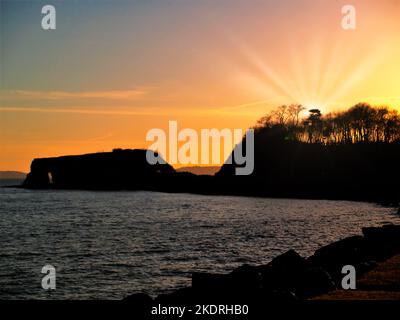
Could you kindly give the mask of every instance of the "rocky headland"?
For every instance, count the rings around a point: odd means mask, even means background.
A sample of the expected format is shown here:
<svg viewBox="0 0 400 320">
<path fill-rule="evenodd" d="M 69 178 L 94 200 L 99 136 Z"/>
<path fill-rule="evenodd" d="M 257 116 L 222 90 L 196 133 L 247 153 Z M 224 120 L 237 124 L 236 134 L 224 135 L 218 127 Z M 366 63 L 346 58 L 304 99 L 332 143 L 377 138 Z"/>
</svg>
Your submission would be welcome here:
<svg viewBox="0 0 400 320">
<path fill-rule="evenodd" d="M 397 183 L 400 179 L 399 170 L 393 170 L 400 161 L 400 146 L 395 144 L 329 146 L 309 144 L 298 142 L 271 143 L 262 146 L 257 135 L 255 154 L 254 172 L 246 176 L 235 175 L 236 164 L 224 164 L 215 175 L 199 175 L 188 172 L 178 172 L 169 163 L 150 165 L 146 159 L 146 150 L 115 149 L 115 151 L 81 155 L 34 159 L 26 179 L 22 186 L 26 188 L 35 189 L 51 188 L 56 189 L 116 190 L 142 190 L 166 192 L 178 192 L 217 195 L 231 195 L 285 198 L 346 200 L 378 202 L 390 206 L 399 206 L 400 195 Z"/>
</svg>

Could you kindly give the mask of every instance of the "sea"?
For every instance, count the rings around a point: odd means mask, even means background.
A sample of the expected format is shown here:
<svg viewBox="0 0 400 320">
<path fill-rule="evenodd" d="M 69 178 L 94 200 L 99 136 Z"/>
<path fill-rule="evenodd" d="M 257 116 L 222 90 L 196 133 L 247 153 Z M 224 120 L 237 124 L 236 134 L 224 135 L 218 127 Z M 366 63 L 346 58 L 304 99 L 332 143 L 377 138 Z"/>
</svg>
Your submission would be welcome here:
<svg viewBox="0 0 400 320">
<path fill-rule="evenodd" d="M 140 191 L 134 192 L 104 192 L 49 190 L 28 190 L 17 188 L 0 188 L 0 299 L 122 299 L 134 293 L 144 292 L 153 296 L 190 285 L 192 272 L 226 273 L 243 264 L 258 265 L 265 264 L 278 255 L 292 248 L 306 258 L 319 247 L 348 236 L 361 234 L 361 227 L 378 226 L 387 223 L 400 223 L 400 218 L 395 209 L 383 207 L 373 203 L 344 201 L 281 199 L 240 197 L 234 196 L 211 196 L 188 194 L 172 194 Z M 49 265 L 55 268 L 55 290 L 45 290 L 42 285 L 47 270 L 42 268 Z M 3 185 L 14 183 L 1 181 Z"/>
</svg>

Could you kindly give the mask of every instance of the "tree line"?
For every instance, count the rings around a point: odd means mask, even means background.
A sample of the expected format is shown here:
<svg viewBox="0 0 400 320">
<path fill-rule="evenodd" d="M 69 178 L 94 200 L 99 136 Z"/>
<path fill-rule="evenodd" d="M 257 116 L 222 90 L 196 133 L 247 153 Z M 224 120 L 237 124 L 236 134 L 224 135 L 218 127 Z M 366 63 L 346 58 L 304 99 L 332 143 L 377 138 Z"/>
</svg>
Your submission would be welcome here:
<svg viewBox="0 0 400 320">
<path fill-rule="evenodd" d="M 260 119 L 255 128 L 256 130 L 280 130 L 284 135 L 286 140 L 293 140 L 311 143 L 334 144 L 378 143 L 391 143 L 400 141 L 400 116 L 397 110 L 385 106 L 381 107 L 376 107 L 366 103 L 359 103 L 345 111 L 332 112 L 325 115 L 318 109 L 310 109 L 307 116 L 302 116 L 303 111 L 307 109 L 300 104 L 284 105 L 280 106 Z"/>
</svg>

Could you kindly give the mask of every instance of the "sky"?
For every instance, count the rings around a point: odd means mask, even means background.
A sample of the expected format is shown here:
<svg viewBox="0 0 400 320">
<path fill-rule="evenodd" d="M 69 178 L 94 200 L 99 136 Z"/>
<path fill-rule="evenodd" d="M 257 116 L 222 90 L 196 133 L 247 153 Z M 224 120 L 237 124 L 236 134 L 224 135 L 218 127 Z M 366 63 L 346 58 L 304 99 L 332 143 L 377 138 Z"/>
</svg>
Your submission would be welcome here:
<svg viewBox="0 0 400 320">
<path fill-rule="evenodd" d="M 0 170 L 18 170 L 27 172 L 33 158 L 106 151 L 116 148 L 145 148 L 151 144 L 145 138 L 148 131 L 154 128 L 167 129 L 169 120 L 177 120 L 179 128 L 216 128 L 245 129 L 254 125 L 258 118 L 281 104 L 300 103 L 310 108 L 320 108 L 324 113 L 347 108 L 360 101 L 400 108 L 400 0 L 132 0 L 20 1 L 0 0 Z M 41 8 L 49 3 L 56 7 L 56 30 L 43 30 Z M 343 30 L 341 8 L 348 4 L 356 7 L 356 30 Z"/>
</svg>

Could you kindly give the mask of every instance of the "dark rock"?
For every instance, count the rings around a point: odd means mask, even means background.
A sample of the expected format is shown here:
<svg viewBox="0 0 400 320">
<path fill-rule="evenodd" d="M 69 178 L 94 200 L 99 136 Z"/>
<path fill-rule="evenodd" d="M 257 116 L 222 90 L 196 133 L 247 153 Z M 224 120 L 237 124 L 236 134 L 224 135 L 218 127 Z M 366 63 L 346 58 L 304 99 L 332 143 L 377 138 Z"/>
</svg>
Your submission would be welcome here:
<svg viewBox="0 0 400 320">
<path fill-rule="evenodd" d="M 171 293 L 163 294 L 161 294 L 155 298 L 155 304 L 168 305 L 184 305 L 195 304 L 197 299 L 196 298 L 194 293 L 194 289 L 191 287 L 187 287 L 185 288 L 181 288 L 176 290 Z"/>
<path fill-rule="evenodd" d="M 192 287 L 196 292 L 200 292 L 210 294 L 217 294 L 227 292 L 232 288 L 232 276 L 227 274 L 222 274 L 200 273 L 196 272 L 192 274 Z"/>
<path fill-rule="evenodd" d="M 383 261 L 397 253 L 400 252 L 400 226 L 396 225 L 388 224 L 381 227 L 373 227 L 363 228 L 362 231 L 369 249 L 369 252 L 371 260 Z"/>
<path fill-rule="evenodd" d="M 361 229 L 364 236 L 368 241 L 372 241 L 377 240 L 379 241 L 384 238 L 385 234 L 383 228 L 379 227 L 366 227 Z"/>
<path fill-rule="evenodd" d="M 297 298 L 304 299 L 310 297 L 333 290 L 336 288 L 335 284 L 328 272 L 321 268 L 310 266 L 299 254 L 292 250 L 291 250 L 273 259 L 268 265 L 259 267 L 259 268 L 262 279 L 262 290 L 271 292 L 280 291 L 292 292 Z"/>
<path fill-rule="evenodd" d="M 129 304 L 129 307 L 134 311 L 135 317 L 141 317 L 142 319 L 147 318 L 151 311 L 151 308 L 153 304 L 153 299 L 148 295 L 144 293 L 137 293 L 129 296 L 123 299 L 123 302 Z"/>
<path fill-rule="evenodd" d="M 374 261 L 368 261 L 360 263 L 354 266 L 357 272 L 357 277 L 360 278 L 361 276 L 377 267 L 377 263 Z"/>
<path fill-rule="evenodd" d="M 261 285 L 261 275 L 258 268 L 254 266 L 246 265 L 242 265 L 230 273 L 231 277 L 232 285 L 236 291 L 242 291 L 251 292 L 255 290 L 259 290 Z"/>
<path fill-rule="evenodd" d="M 170 305 L 192 305 L 202 303 L 220 304 L 229 303 L 249 304 L 253 306 L 254 310 L 265 312 L 265 307 L 275 305 L 301 302 L 312 297 L 335 290 L 340 286 L 343 275 L 341 273 L 343 266 L 349 264 L 355 266 L 358 276 L 362 275 L 376 267 L 376 262 L 368 259 L 375 255 L 380 251 L 384 251 L 386 256 L 389 252 L 400 252 L 400 226 L 386 225 L 380 228 L 363 228 L 364 237 L 355 236 L 344 239 L 318 249 L 307 261 L 292 249 L 276 258 L 266 265 L 258 266 L 242 265 L 228 274 L 192 273 L 192 287 L 178 289 L 171 293 L 159 295 L 154 301 L 147 294 L 135 294 L 128 297 L 124 300 L 133 304 L 138 314 L 145 314 L 153 304 Z"/>
<path fill-rule="evenodd" d="M 344 265 L 356 265 L 366 261 L 367 260 L 366 253 L 366 244 L 362 236 L 353 236 L 338 241 L 323 247 L 315 251 L 314 255 L 308 258 L 306 262 L 313 266 L 320 267 L 327 271 L 332 277 L 336 284 L 340 283 L 342 276 L 341 271 Z"/>
<path fill-rule="evenodd" d="M 304 298 L 308 298 L 316 296 L 336 289 L 336 285 L 330 275 L 327 271 L 321 268 L 315 267 L 312 267 L 305 269 L 303 273 L 299 279 L 296 288 L 296 293 L 299 297 Z"/>
<path fill-rule="evenodd" d="M 152 165 L 148 163 L 146 156 L 148 150 L 125 150 L 117 149 L 112 152 L 108 152 L 71 156 L 66 156 L 51 158 L 34 159 L 31 165 L 31 169 L 23 185 L 25 188 L 54 188 L 77 189 L 103 189 L 107 190 L 122 189 L 133 189 L 154 188 L 161 184 L 163 176 L 169 176 L 175 174 L 173 167 L 168 164 L 158 164 Z"/>
<path fill-rule="evenodd" d="M 261 289 L 261 275 L 259 267 L 247 265 L 244 265 L 237 268 L 228 274 L 193 273 L 192 278 L 192 286 L 195 291 L 195 294 L 205 296 L 222 298 L 231 301 L 241 299 L 249 300 L 255 298 L 259 293 Z"/>
<path fill-rule="evenodd" d="M 304 268 L 305 264 L 305 259 L 299 255 L 296 251 L 292 250 L 290 250 L 273 259 L 268 265 L 274 269 L 288 270 L 299 269 Z"/>
<path fill-rule="evenodd" d="M 261 277 L 261 285 L 263 290 L 272 290 L 283 289 L 291 291 L 294 291 L 299 280 L 306 267 L 305 259 L 301 257 L 298 253 L 293 250 L 290 250 L 285 253 L 275 258 L 269 263 L 265 266 L 260 266 L 259 270 Z"/>
<path fill-rule="evenodd" d="M 256 268 L 250 267 L 242 267 L 229 274 L 220 274 L 194 273 L 192 276 L 192 286 L 194 291 L 194 295 L 198 301 L 214 303 L 238 303 L 251 302 L 259 296 L 260 292 L 260 278 Z"/>
<path fill-rule="evenodd" d="M 382 229 L 393 237 L 396 237 L 398 240 L 400 237 L 400 225 L 395 225 L 392 223 L 387 223 L 382 226 Z"/>
<path fill-rule="evenodd" d="M 299 301 L 299 300 L 295 293 L 291 291 L 282 289 L 282 290 L 263 291 L 262 296 L 261 296 L 264 301 L 263 300 L 262 306 L 270 305 L 271 306 L 275 303 L 294 303 Z"/>
</svg>

